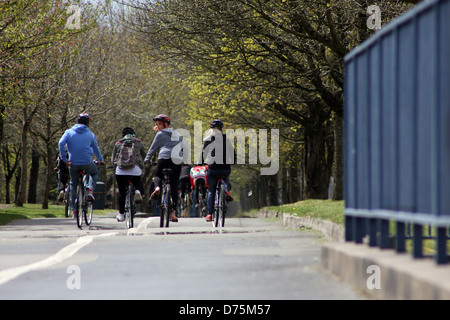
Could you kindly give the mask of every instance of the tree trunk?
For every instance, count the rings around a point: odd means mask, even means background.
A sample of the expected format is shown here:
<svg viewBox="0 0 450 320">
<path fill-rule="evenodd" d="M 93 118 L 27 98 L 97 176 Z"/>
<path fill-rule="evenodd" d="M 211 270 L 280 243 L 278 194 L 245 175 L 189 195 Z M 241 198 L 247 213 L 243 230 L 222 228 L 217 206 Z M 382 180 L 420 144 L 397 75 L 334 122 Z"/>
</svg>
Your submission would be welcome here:
<svg viewBox="0 0 450 320">
<path fill-rule="evenodd" d="M 22 146 L 21 167 L 22 168 L 21 172 L 19 188 L 15 203 L 16 207 L 17 206 L 22 208 L 26 198 L 27 176 L 28 159 L 27 154 L 28 149 L 27 142 L 27 137 L 29 122 L 27 114 L 26 106 L 23 111 L 23 123 L 21 139 Z"/>
<path fill-rule="evenodd" d="M 293 203 L 299 201 L 299 195 L 298 174 L 298 162 L 294 161 L 292 166 L 288 169 L 289 175 L 289 183 L 290 187 L 289 194 L 290 203 Z"/>
<path fill-rule="evenodd" d="M 267 177 L 268 181 L 268 205 L 271 206 L 277 206 L 278 204 L 278 174 L 276 174 Z"/>
<path fill-rule="evenodd" d="M 53 171 L 54 165 L 54 160 L 55 156 L 54 155 L 52 146 L 51 148 L 51 143 L 49 140 L 47 143 L 47 157 L 46 178 L 45 186 L 44 190 L 42 204 L 42 209 L 49 209 L 48 200 L 50 189 L 51 180 L 53 177 L 54 169 Z"/>
<path fill-rule="evenodd" d="M 332 198 L 334 200 L 344 200 L 344 165 L 343 156 L 344 130 L 343 126 L 344 124 L 342 112 L 336 112 L 334 119 L 334 142 L 335 146 L 334 151 L 335 155 L 334 174 L 333 172 L 334 180 L 334 186 Z"/>
<path fill-rule="evenodd" d="M 306 177 L 305 194 L 305 199 L 328 199 L 328 188 L 330 176 L 330 171 L 326 161 L 325 141 L 326 129 L 323 125 L 321 126 L 314 126 L 309 129 L 305 128 L 305 150 L 306 154 L 305 173 Z"/>
<path fill-rule="evenodd" d="M 37 196 L 37 188 L 39 172 L 40 164 L 40 156 L 38 151 L 34 146 L 32 150 L 31 160 L 31 164 L 29 181 L 28 194 L 27 202 L 30 203 L 37 203 L 36 200 Z"/>
</svg>

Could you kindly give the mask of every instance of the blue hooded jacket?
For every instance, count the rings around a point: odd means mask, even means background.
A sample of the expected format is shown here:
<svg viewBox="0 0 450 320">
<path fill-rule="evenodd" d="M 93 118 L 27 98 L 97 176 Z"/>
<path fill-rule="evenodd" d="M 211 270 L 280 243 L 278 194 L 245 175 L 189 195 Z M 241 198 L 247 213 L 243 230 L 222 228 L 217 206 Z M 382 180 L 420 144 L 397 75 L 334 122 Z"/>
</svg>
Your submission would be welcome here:
<svg viewBox="0 0 450 320">
<path fill-rule="evenodd" d="M 73 165 L 87 165 L 93 163 L 92 154 L 95 154 L 98 161 L 103 161 L 103 157 L 99 148 L 98 145 L 95 134 L 91 132 L 87 126 L 83 124 L 77 124 L 65 131 L 59 142 L 59 149 L 61 158 L 65 163 L 68 159 L 66 157 L 65 148 L 66 142 L 68 147 L 69 159 Z"/>
</svg>

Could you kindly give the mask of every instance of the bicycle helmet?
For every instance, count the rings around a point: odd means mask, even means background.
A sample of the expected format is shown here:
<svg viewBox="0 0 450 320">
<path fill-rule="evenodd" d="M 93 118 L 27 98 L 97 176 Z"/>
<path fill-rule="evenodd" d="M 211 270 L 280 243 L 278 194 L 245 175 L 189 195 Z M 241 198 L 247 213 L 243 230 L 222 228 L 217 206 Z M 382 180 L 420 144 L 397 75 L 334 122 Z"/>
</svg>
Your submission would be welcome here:
<svg viewBox="0 0 450 320">
<path fill-rule="evenodd" d="M 170 119 L 167 115 L 163 114 L 159 114 L 159 115 L 153 118 L 153 121 L 158 121 L 167 122 L 170 126 Z"/>
<path fill-rule="evenodd" d="M 222 121 L 218 119 L 213 120 L 210 124 L 210 128 L 218 128 L 220 130 L 222 129 L 224 125 Z"/>
<path fill-rule="evenodd" d="M 135 137 L 135 133 L 136 134 L 134 129 L 131 127 L 125 127 L 122 132 L 123 137 L 124 136 L 128 134 L 134 135 Z"/>
<path fill-rule="evenodd" d="M 87 113 L 82 112 L 84 113 L 79 114 L 77 118 L 77 121 L 79 124 L 83 124 L 87 125 L 89 124 L 89 120 L 91 120 L 91 116 Z"/>
</svg>

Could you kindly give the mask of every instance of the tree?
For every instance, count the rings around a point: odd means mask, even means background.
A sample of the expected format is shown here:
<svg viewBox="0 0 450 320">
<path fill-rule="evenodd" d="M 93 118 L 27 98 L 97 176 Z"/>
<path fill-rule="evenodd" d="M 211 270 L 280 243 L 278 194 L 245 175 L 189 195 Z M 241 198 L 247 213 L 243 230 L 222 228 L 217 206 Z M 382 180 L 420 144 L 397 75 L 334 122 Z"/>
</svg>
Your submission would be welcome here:
<svg viewBox="0 0 450 320">
<path fill-rule="evenodd" d="M 338 186 L 335 198 L 342 199 L 343 85 L 343 56 L 370 34 L 365 24 L 368 1 L 341 1 L 323 0 L 319 1 L 267 0 L 202 1 L 198 0 L 135 1 L 126 1 L 135 13 L 126 24 L 138 32 L 151 48 L 159 51 L 171 62 L 188 66 L 187 70 L 190 74 L 192 92 L 195 98 L 190 111 L 192 118 L 198 118 L 205 114 L 222 116 L 233 123 L 247 123 L 284 128 L 295 128 L 295 139 L 302 142 L 304 153 L 301 166 L 305 176 L 305 198 L 327 198 L 329 177 L 334 166 L 335 182 Z M 389 20 L 407 7 L 392 1 L 385 1 L 380 4 L 387 13 L 383 19 Z M 282 135 L 286 138 L 288 130 L 284 130 Z"/>
</svg>

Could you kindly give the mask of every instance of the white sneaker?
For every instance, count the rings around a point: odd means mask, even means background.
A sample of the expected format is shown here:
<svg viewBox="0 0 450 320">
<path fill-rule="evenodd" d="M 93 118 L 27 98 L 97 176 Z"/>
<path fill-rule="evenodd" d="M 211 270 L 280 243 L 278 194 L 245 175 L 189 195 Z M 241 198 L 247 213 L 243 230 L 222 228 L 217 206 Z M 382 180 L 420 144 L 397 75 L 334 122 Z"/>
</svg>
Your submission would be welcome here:
<svg viewBox="0 0 450 320">
<path fill-rule="evenodd" d="M 142 202 L 142 198 L 141 194 L 139 190 L 135 190 L 135 199 L 137 203 L 138 203 Z"/>
<path fill-rule="evenodd" d="M 118 223 L 119 222 L 123 222 L 125 219 L 125 218 L 124 214 L 121 214 L 119 213 L 116 218 L 117 218 Z"/>
</svg>

